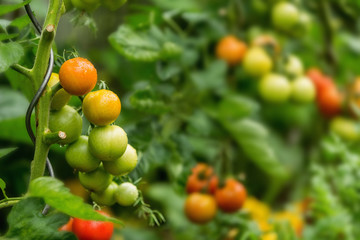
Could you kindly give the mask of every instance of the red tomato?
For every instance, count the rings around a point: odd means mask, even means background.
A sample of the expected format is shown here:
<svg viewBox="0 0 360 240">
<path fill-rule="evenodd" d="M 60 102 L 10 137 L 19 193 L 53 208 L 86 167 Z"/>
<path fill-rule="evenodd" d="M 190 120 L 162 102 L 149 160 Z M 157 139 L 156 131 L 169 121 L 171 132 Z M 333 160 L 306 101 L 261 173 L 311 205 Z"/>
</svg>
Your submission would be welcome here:
<svg viewBox="0 0 360 240">
<path fill-rule="evenodd" d="M 342 103 L 342 96 L 338 89 L 337 90 L 336 86 L 332 86 L 325 89 L 320 92 L 318 96 L 317 101 L 318 107 L 321 113 L 328 117 L 332 117 L 336 115 L 341 111 Z"/>
<path fill-rule="evenodd" d="M 70 218 L 68 222 L 64 225 L 59 228 L 59 231 L 67 231 L 71 232 L 72 230 L 73 218 Z"/>
<path fill-rule="evenodd" d="M 240 209 L 245 201 L 247 194 L 247 192 L 245 188 L 241 183 L 234 179 L 228 179 L 224 187 L 216 189 L 215 193 L 215 197 L 218 207 L 223 211 L 228 213 L 232 213 Z"/>
<path fill-rule="evenodd" d="M 329 77 L 325 76 L 319 69 L 315 68 L 312 68 L 308 70 L 307 75 L 312 81 L 314 84 L 316 88 L 317 94 L 318 95 L 325 89 L 326 89 L 329 87 L 334 85 L 333 80 Z"/>
<path fill-rule="evenodd" d="M 110 240 L 112 236 L 114 228 L 114 227 L 113 223 L 109 222 L 100 221 L 86 220 L 75 218 L 74 217 L 72 228 L 73 233 L 77 236 L 79 240 Z M 103 215 L 108 216 L 108 214 L 104 212 L 100 211 L 98 211 L 99 213 Z"/>
<path fill-rule="evenodd" d="M 199 192 L 208 189 L 209 192 L 212 192 L 211 188 L 216 188 L 217 182 L 216 178 L 217 179 L 214 175 L 213 170 L 213 168 L 203 163 L 199 163 L 192 169 L 192 173 L 188 178 L 186 186 L 186 190 L 188 194 L 196 192 Z"/>
</svg>

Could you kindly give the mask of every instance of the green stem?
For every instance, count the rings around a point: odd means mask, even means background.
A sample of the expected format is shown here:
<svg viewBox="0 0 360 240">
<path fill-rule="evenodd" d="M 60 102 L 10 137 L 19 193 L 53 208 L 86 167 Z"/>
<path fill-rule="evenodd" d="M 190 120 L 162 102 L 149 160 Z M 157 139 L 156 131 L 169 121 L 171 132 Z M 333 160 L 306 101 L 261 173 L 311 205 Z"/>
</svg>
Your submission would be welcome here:
<svg viewBox="0 0 360 240">
<path fill-rule="evenodd" d="M 36 55 L 34 65 L 31 71 L 31 78 L 34 80 L 34 92 L 40 87 L 47 69 L 51 50 L 56 31 L 57 26 L 61 16 L 63 5 L 62 0 L 50 0 L 48 10 Z M 46 160 L 50 145 L 44 141 L 44 136 L 48 128 L 49 120 L 49 115 L 52 93 L 49 87 L 40 99 L 36 108 L 36 123 L 37 127 L 36 132 L 36 139 L 34 159 L 31 165 L 30 181 L 42 176 L 44 175 Z"/>
<path fill-rule="evenodd" d="M 0 201 L 0 209 L 3 208 L 12 206 L 19 202 L 19 201 L 23 199 L 23 197 L 15 197 L 13 198 L 9 198 L 1 200 Z"/>
<path fill-rule="evenodd" d="M 29 78 L 30 78 L 30 72 L 31 70 L 27 68 L 22 66 L 23 65 L 17 64 L 15 64 L 11 66 L 12 69 L 24 75 Z"/>
</svg>

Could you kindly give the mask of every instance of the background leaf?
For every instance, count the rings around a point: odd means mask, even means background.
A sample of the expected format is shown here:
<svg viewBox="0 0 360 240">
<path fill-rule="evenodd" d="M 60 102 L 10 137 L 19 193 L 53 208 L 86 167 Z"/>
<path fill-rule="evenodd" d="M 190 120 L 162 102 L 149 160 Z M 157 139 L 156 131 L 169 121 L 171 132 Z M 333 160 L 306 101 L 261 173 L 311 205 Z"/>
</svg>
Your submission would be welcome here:
<svg viewBox="0 0 360 240">
<path fill-rule="evenodd" d="M 5 71 L 12 65 L 19 62 L 23 55 L 24 55 L 24 51 L 22 47 L 19 43 L 13 42 L 9 42 L 11 43 L 0 44 L 0 73 Z"/>
</svg>

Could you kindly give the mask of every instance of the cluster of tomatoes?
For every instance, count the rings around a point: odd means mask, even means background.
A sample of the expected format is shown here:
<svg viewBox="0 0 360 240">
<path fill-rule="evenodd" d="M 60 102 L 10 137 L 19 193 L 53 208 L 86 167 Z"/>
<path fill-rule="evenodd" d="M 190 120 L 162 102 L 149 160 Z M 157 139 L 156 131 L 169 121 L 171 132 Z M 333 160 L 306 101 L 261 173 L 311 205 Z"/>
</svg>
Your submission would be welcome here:
<svg viewBox="0 0 360 240">
<path fill-rule="evenodd" d="M 72 232 L 76 235 L 79 240 L 110 240 L 113 234 L 114 228 L 114 224 L 110 222 L 99 221 L 87 220 L 76 218 L 70 218 L 68 222 L 66 224 L 59 228 L 59 231 L 67 231 Z M 103 215 L 108 216 L 110 216 L 106 213 L 98 210 L 97 212 Z"/>
<path fill-rule="evenodd" d="M 90 11 L 90 12 L 95 10 L 100 6 L 102 5 L 109 9 L 113 11 L 119 8 L 128 1 L 126 0 L 64 0 L 66 11 L 71 11 L 74 7 L 80 10 L 86 11 Z"/>
<path fill-rule="evenodd" d="M 278 73 L 274 71 L 274 59 L 280 59 L 280 48 L 275 38 L 269 35 L 261 35 L 253 40 L 249 48 L 243 41 L 231 35 L 223 38 L 219 41 L 216 47 L 216 54 L 218 58 L 225 60 L 228 64 L 233 66 L 241 63 L 244 71 L 249 76 L 260 79 L 258 86 L 258 90 L 260 95 L 266 102 L 279 103 L 285 102 L 291 99 L 296 102 L 301 103 L 307 103 L 313 101 L 316 93 L 314 85 L 310 79 L 304 75 L 304 71 L 302 63 L 298 57 L 291 55 L 284 60 L 282 73 Z M 269 53 L 265 50 L 268 46 L 272 47 L 274 55 L 272 59 Z"/>
<path fill-rule="evenodd" d="M 226 213 L 233 213 L 241 209 L 245 201 L 247 194 L 245 187 L 238 181 L 233 178 L 229 178 L 223 184 L 214 173 L 213 168 L 203 163 L 199 163 L 192 169 L 192 173 L 188 178 L 186 188 L 187 193 L 189 194 L 185 202 L 185 213 L 189 220 L 195 223 L 203 224 L 208 222 L 214 218 L 218 208 Z"/>
<path fill-rule="evenodd" d="M 71 167 L 78 171 L 79 180 L 82 185 L 91 192 L 91 197 L 99 206 L 109 206 L 117 203 L 123 206 L 130 206 L 134 204 L 139 195 L 137 187 L 133 184 L 129 182 L 124 182 L 119 185 L 113 180 L 114 176 L 121 176 L 126 175 L 134 169 L 138 161 L 136 150 L 128 143 L 127 135 L 123 129 L 116 125 L 110 125 L 116 120 L 120 113 L 121 109 L 121 104 L 117 95 L 111 91 L 104 89 L 93 91 L 97 81 L 97 72 L 94 66 L 88 60 L 78 57 L 66 61 L 60 68 L 59 75 L 53 73 L 52 80 L 48 83 L 51 85 L 59 81 L 63 88 L 57 92 L 52 99 L 49 126 L 50 131 L 55 133 L 59 132 L 63 133 L 62 138 L 57 142 L 63 145 L 67 144 L 67 148 L 65 154 L 66 161 Z M 76 109 L 66 104 L 72 95 L 81 96 L 86 94 L 82 104 L 82 109 L 83 113 L 90 123 L 96 125 L 91 130 L 89 136 L 81 135 L 82 131 L 82 118 Z"/>
</svg>

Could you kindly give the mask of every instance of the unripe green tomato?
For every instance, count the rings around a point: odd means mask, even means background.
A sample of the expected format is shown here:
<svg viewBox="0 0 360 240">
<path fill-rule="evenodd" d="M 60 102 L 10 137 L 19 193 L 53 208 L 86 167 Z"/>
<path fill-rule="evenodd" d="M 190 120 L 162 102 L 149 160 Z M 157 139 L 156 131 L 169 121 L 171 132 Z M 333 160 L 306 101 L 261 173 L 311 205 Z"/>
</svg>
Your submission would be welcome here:
<svg viewBox="0 0 360 240">
<path fill-rule="evenodd" d="M 121 7 L 123 5 L 128 1 L 126 0 L 102 0 L 102 4 L 107 8 L 112 11 L 114 11 Z"/>
<path fill-rule="evenodd" d="M 52 111 L 50 112 L 49 123 L 49 129 L 53 132 L 55 132 L 62 131 L 66 133 L 66 138 L 62 140 L 59 141 L 60 144 L 68 144 L 73 142 L 79 138 L 81 134 L 82 130 L 82 119 L 81 117 L 75 109 L 68 105 L 66 105 L 58 111 Z"/>
<path fill-rule="evenodd" d="M 354 120 L 343 117 L 336 117 L 332 119 L 330 123 L 330 127 L 331 131 L 332 131 L 345 140 L 350 141 L 358 141 L 360 138 L 360 130 L 359 126 Z"/>
<path fill-rule="evenodd" d="M 293 100 L 300 103 L 305 103 L 312 102 L 315 98 L 316 94 L 316 90 L 314 85 L 312 81 L 307 77 L 305 76 L 304 76 L 296 78 L 291 84 L 292 86 L 292 91 L 291 95 Z"/>
<path fill-rule="evenodd" d="M 106 172 L 102 165 L 100 165 L 97 169 L 91 172 L 79 172 L 79 180 L 82 185 L 87 189 L 91 191 L 97 192 L 101 192 L 105 190 L 110 184 L 112 182 L 113 176 Z"/>
<path fill-rule="evenodd" d="M 243 60 L 243 67 L 245 71 L 246 72 L 250 75 L 256 77 L 260 77 L 270 72 L 273 66 L 273 64 L 272 60 L 265 50 L 259 47 L 251 47 L 246 53 Z"/>
<path fill-rule="evenodd" d="M 66 105 L 69 101 L 71 97 L 72 96 L 68 93 L 63 89 L 63 88 L 56 92 L 51 101 L 51 110 L 59 110 Z M 58 83 L 59 83 L 59 75 L 56 73 L 52 73 L 48 83 L 49 88 L 50 87 L 52 87 Z"/>
<path fill-rule="evenodd" d="M 89 11 L 93 11 L 99 7 L 100 5 L 100 0 L 71 0 L 73 6 L 81 10 Z"/>
<path fill-rule="evenodd" d="M 88 145 L 88 136 L 80 136 L 78 140 L 75 142 L 69 145 L 66 150 L 65 155 L 66 160 L 71 167 L 78 170 L 82 172 L 89 172 L 94 170 L 99 167 L 100 163 L 100 160 L 96 158 L 90 153 Z"/>
<path fill-rule="evenodd" d="M 125 175 L 132 171 L 135 168 L 138 161 L 138 157 L 136 151 L 132 146 L 128 144 L 125 153 L 119 158 L 113 161 L 103 162 L 104 167 L 106 171 L 113 175 Z"/>
<path fill-rule="evenodd" d="M 287 101 L 290 96 L 291 92 L 291 86 L 289 82 L 286 77 L 283 76 L 278 74 L 271 73 L 266 75 L 260 80 L 259 87 L 259 91 L 262 98 L 268 102 L 279 103 Z"/>
<path fill-rule="evenodd" d="M 137 188 L 134 184 L 127 182 L 126 182 L 119 185 L 115 194 L 115 196 L 117 203 L 123 206 L 130 206 L 134 204 L 137 199 L 139 195 L 138 189 Z"/>
<path fill-rule="evenodd" d="M 285 69 L 286 73 L 294 77 L 300 76 L 304 74 L 304 68 L 301 60 L 297 57 L 293 55 L 289 56 L 285 65 Z"/>
<path fill-rule="evenodd" d="M 108 126 L 97 127 L 93 128 L 89 136 L 89 143 L 90 151 L 94 156 L 103 161 L 113 161 L 123 155 L 127 147 L 128 141 L 127 135 L 124 130 L 120 127 L 115 125 L 106 125 Z"/>
<path fill-rule="evenodd" d="M 98 205 L 105 206 L 109 206 L 113 205 L 116 201 L 115 197 L 115 193 L 118 187 L 118 186 L 115 182 L 111 182 L 109 186 L 102 192 L 92 192 L 90 196 L 92 197 L 90 198 L 98 204 Z"/>
<path fill-rule="evenodd" d="M 296 6 L 295 7 L 292 3 L 286 2 L 279 2 L 273 7 L 271 15 L 272 17 L 272 21 L 273 25 L 279 29 L 287 31 L 290 30 L 298 23 L 299 19 L 299 12 Z"/>
</svg>

